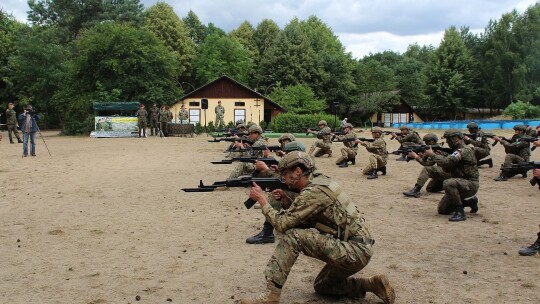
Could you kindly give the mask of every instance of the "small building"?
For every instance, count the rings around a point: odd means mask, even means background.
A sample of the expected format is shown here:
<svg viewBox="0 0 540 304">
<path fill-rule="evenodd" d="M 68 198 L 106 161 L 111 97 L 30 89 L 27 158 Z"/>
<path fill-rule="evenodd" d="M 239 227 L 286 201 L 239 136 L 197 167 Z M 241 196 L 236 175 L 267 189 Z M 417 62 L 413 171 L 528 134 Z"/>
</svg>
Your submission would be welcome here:
<svg viewBox="0 0 540 304">
<path fill-rule="evenodd" d="M 464 114 L 464 119 L 467 120 L 477 120 L 488 119 L 495 116 L 499 115 L 503 112 L 499 109 L 481 108 L 467 108 L 465 113 Z"/>
<path fill-rule="evenodd" d="M 376 125 L 382 127 L 389 127 L 393 124 L 398 123 L 405 124 L 403 123 L 424 122 L 425 118 L 415 111 L 409 104 L 402 100 L 400 100 L 400 103 L 395 106 L 388 112 L 377 112 L 372 115 L 370 119 L 373 125 Z"/>
<path fill-rule="evenodd" d="M 180 101 L 173 105 L 170 109 L 174 115 L 175 122 L 178 122 L 178 114 L 182 104 L 184 104 L 189 113 L 189 122 L 194 124 L 198 122 L 202 125 L 206 125 L 211 122 L 215 122 L 215 108 L 220 100 L 225 110 L 224 119 L 225 123 L 234 122 L 241 120 L 245 122 L 253 121 L 259 124 L 262 121 L 270 123 L 276 115 L 285 112 L 282 107 L 265 96 L 226 75 L 223 75 L 217 79 L 206 84 L 183 96 Z M 207 104 L 207 109 L 204 109 L 205 104 Z"/>
</svg>

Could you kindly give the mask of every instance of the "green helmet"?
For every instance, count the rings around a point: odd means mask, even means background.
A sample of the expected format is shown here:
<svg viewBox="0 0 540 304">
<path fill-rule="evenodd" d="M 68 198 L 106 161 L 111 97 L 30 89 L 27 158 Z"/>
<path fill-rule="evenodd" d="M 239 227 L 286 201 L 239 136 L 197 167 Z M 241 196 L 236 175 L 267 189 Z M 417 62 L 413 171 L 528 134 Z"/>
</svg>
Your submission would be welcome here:
<svg viewBox="0 0 540 304">
<path fill-rule="evenodd" d="M 407 125 L 403 125 L 398 128 L 401 130 L 410 130 L 409 126 Z"/>
<path fill-rule="evenodd" d="M 438 136 L 436 134 L 432 133 L 429 133 L 423 136 L 423 141 L 426 142 L 431 141 L 438 142 Z"/>
<path fill-rule="evenodd" d="M 318 124 L 319 125 L 323 125 L 327 126 L 327 122 L 324 120 L 320 120 Z"/>
<path fill-rule="evenodd" d="M 253 122 L 249 122 L 246 124 L 247 128 L 249 128 L 254 125 L 255 125 L 257 124 Z"/>
<path fill-rule="evenodd" d="M 284 145 L 283 150 L 284 152 L 289 153 L 293 151 L 298 151 L 305 152 L 305 147 L 301 142 L 297 141 L 292 141 Z"/>
<path fill-rule="evenodd" d="M 285 140 L 289 140 L 291 142 L 295 141 L 295 136 L 293 134 L 289 133 L 284 133 L 278 140 L 279 143 L 281 143 Z"/>
<path fill-rule="evenodd" d="M 235 127 L 238 129 L 242 129 L 240 128 L 246 129 L 246 126 L 242 123 L 239 124 Z"/>
<path fill-rule="evenodd" d="M 475 122 L 471 122 L 467 124 L 467 128 L 470 129 L 478 129 L 478 126 Z"/>
<path fill-rule="evenodd" d="M 283 171 L 294 167 L 298 165 L 301 165 L 309 172 L 313 170 L 315 166 L 314 162 L 310 156 L 306 153 L 301 151 L 292 151 L 284 156 L 280 161 L 278 167 L 279 172 L 283 172 Z"/>
<path fill-rule="evenodd" d="M 514 126 L 513 129 L 516 130 L 522 131 L 526 131 L 526 126 L 523 124 L 518 124 Z"/>
<path fill-rule="evenodd" d="M 454 136 L 458 136 L 461 140 L 463 137 L 463 133 L 458 129 L 449 129 L 445 131 L 443 137 L 446 138 L 452 137 Z"/>
<path fill-rule="evenodd" d="M 381 128 L 376 126 L 377 127 L 373 127 L 371 130 L 372 133 L 382 133 L 382 129 Z"/>
<path fill-rule="evenodd" d="M 342 126 L 343 130 L 345 128 L 350 128 L 352 130 L 353 129 L 353 125 L 350 123 L 346 123 Z"/>
<path fill-rule="evenodd" d="M 249 133 L 257 133 L 262 134 L 263 132 L 261 128 L 257 125 L 253 125 L 249 127 Z"/>
</svg>

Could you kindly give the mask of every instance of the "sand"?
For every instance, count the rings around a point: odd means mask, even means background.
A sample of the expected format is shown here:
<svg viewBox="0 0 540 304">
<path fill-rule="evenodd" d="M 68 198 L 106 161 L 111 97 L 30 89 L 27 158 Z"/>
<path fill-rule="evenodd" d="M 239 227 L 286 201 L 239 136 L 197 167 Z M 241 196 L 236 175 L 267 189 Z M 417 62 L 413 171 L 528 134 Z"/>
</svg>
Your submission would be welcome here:
<svg viewBox="0 0 540 304">
<path fill-rule="evenodd" d="M 53 156 L 49 156 L 39 137 L 36 157 L 21 158 L 21 144 L 10 145 L 5 132 L 0 146 L 0 303 L 233 303 L 236 299 L 262 291 L 264 284 L 263 270 L 276 244 L 246 245 L 245 238 L 258 232 L 264 222 L 260 210 L 243 208 L 247 189 L 238 189 L 209 193 L 184 193 L 179 188 L 196 186 L 201 178 L 206 183 L 226 179 L 233 165 L 212 165 L 209 161 L 222 159 L 226 143 L 208 143 L 205 135 L 192 138 L 98 139 L 58 136 L 56 131 L 42 132 Z M 418 163 L 396 162 L 394 154 L 389 156 L 388 175 L 368 181 L 360 172 L 367 161 L 367 152 L 361 149 L 355 166 L 340 169 L 334 164 L 341 144 L 334 144 L 334 157 L 317 159 L 318 168 L 339 182 L 358 204 L 376 241 L 372 261 L 359 275 L 387 274 L 396 289 L 398 303 L 540 303 L 540 256 L 520 257 L 517 251 L 535 240 L 539 222 L 540 190 L 528 184 L 528 180 L 517 177 L 505 182 L 494 182 L 505 153 L 499 144 L 493 150 L 494 168 L 481 168 L 480 207 L 478 215 L 469 214 L 466 222 L 452 223 L 435 211 L 442 193 L 424 194 L 419 199 L 405 198 L 401 193 L 412 188 L 421 169 Z M 365 301 L 317 296 L 311 284 L 324 263 L 301 255 L 283 289 L 282 303 L 381 303 L 374 295 L 368 295 Z M 390 152 L 398 147 L 397 142 L 387 139 Z M 534 151 L 532 160 L 540 160 L 539 151 Z M 301 139 L 308 147 L 314 139 Z"/>
</svg>

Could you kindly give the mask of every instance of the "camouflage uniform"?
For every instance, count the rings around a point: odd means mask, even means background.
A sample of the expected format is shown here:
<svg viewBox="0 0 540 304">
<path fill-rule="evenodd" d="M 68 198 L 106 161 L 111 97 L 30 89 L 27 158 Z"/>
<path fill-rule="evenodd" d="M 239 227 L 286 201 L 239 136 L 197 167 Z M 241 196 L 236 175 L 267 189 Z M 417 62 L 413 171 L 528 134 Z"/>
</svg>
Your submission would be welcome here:
<svg viewBox="0 0 540 304">
<path fill-rule="evenodd" d="M 415 160 L 423 166 L 423 168 L 420 174 L 417 179 L 416 185 L 418 185 L 420 190 L 431 177 L 431 180 L 426 187 L 427 192 L 438 192 L 444 190 L 443 185 L 443 181 L 451 177 L 450 173 L 443 170 L 440 166 L 436 166 L 436 162 L 434 157 L 418 156 Z"/>
<path fill-rule="evenodd" d="M 487 137 L 484 137 L 484 132 L 479 130 L 476 126 L 476 128 L 469 128 L 469 132 L 473 135 L 473 138 L 469 138 L 468 140 L 464 140 L 465 144 L 474 146 L 473 150 L 477 159 L 480 160 L 490 155 L 490 145 L 488 141 Z"/>
<path fill-rule="evenodd" d="M 228 178 L 236 178 L 243 175 L 248 175 L 252 174 L 255 169 L 254 163 L 250 163 L 238 162 Z M 247 152 L 238 153 L 244 156 L 248 156 L 263 157 L 263 150 L 258 151 L 254 150 L 249 156 Z M 266 142 L 260 137 L 250 146 L 255 147 L 266 146 Z M 255 133 L 262 134 L 262 130 L 259 126 L 255 125 L 249 128 L 250 134 Z"/>
<path fill-rule="evenodd" d="M 476 158 L 472 149 L 464 145 L 464 142 L 454 147 L 454 151 L 450 156 L 434 155 L 433 158 L 438 166 L 442 167 L 451 177 L 443 181 L 443 186 L 445 193 L 438 206 L 438 214 L 450 214 L 458 208 L 463 208 L 463 200 L 476 194 L 479 188 L 479 175 Z"/>
<path fill-rule="evenodd" d="M 506 154 L 504 163 L 504 167 L 509 167 L 513 164 L 521 162 L 529 161 L 530 153 L 530 143 L 524 141 L 520 141 L 520 138 L 527 137 L 524 135 L 520 135 L 515 134 L 512 137 L 510 142 L 501 139 L 501 144 L 504 146 Z"/>
<path fill-rule="evenodd" d="M 17 128 L 17 119 L 16 112 L 12 109 L 7 108 L 6 113 L 6 123 L 8 134 L 8 138 L 9 136 L 10 143 L 14 143 L 12 134 L 13 132 L 18 141 L 18 143 L 22 143 L 23 142 L 20 137 Z"/>
<path fill-rule="evenodd" d="M 159 118 L 158 120 L 159 114 L 159 108 L 154 104 L 150 109 L 150 119 L 151 135 L 156 135 L 158 134 L 159 122 Z"/>
<path fill-rule="evenodd" d="M 279 212 L 268 204 L 261 209 L 263 213 L 276 230 L 284 233 L 284 237 L 277 245 L 264 273 L 268 281 L 283 286 L 296 260 L 301 252 L 308 256 L 324 261 L 326 264 L 314 281 L 314 288 L 317 293 L 325 295 L 345 295 L 363 297 L 365 292 L 359 279 L 349 277 L 366 267 L 373 253 L 371 248 L 373 241 L 356 207 L 342 191 L 341 187 L 329 178 L 313 172 L 310 177 L 310 184 L 304 188 L 287 210 Z"/>
<path fill-rule="evenodd" d="M 330 156 L 332 155 L 332 149 L 331 151 L 332 144 L 332 140 L 333 136 L 331 133 L 331 129 L 327 126 L 323 128 L 322 128 L 316 135 L 319 140 L 314 143 L 310 149 L 309 155 L 313 154 L 313 151 L 315 151 L 314 157 L 320 157 L 326 154 Z M 317 151 L 316 150 L 315 152 L 316 148 L 320 148 Z"/>
<path fill-rule="evenodd" d="M 143 106 L 141 106 L 136 115 L 138 119 L 139 137 L 141 137 L 141 130 L 144 138 L 145 136 L 146 138 L 146 134 L 147 118 L 148 114 L 146 110 L 145 110 Z"/>
<path fill-rule="evenodd" d="M 189 118 L 189 114 L 187 110 L 185 109 L 181 109 L 178 114 L 179 123 L 181 124 L 185 124 L 187 123 Z"/>
<path fill-rule="evenodd" d="M 221 128 L 225 125 L 224 121 L 224 117 L 225 109 L 221 104 L 218 104 L 215 108 L 216 119 L 215 123 L 215 127 L 217 128 Z"/>
<path fill-rule="evenodd" d="M 418 144 L 422 144 L 422 141 L 419 135 L 416 131 L 410 130 L 410 133 L 404 136 L 397 136 L 396 139 L 401 145 L 401 147 L 406 147 L 412 145 Z"/>
<path fill-rule="evenodd" d="M 369 157 L 369 163 L 363 170 L 363 174 L 367 175 L 371 174 L 374 169 L 379 169 L 385 167 L 387 163 L 387 156 L 386 143 L 383 138 L 378 138 L 373 142 L 362 142 L 361 145 L 365 147 L 368 152 L 373 153 Z"/>
<path fill-rule="evenodd" d="M 169 114 L 170 112 L 164 108 L 163 108 L 159 110 L 158 114 L 158 118 L 161 132 L 163 132 L 163 136 L 167 136 L 168 132 L 168 125 L 167 125 L 170 120 L 170 116 Z"/>
<path fill-rule="evenodd" d="M 351 161 L 355 162 L 355 158 L 357 154 L 358 148 L 358 144 L 353 141 L 344 141 L 343 143 L 345 147 L 341 148 L 341 152 L 342 156 L 338 158 L 337 162 L 336 160 L 336 165 L 340 165 L 343 161 Z M 352 125 L 351 127 L 351 131 L 344 135 L 335 136 L 338 140 L 342 140 L 351 138 L 352 139 L 356 138 L 356 134 L 352 129 Z"/>
</svg>

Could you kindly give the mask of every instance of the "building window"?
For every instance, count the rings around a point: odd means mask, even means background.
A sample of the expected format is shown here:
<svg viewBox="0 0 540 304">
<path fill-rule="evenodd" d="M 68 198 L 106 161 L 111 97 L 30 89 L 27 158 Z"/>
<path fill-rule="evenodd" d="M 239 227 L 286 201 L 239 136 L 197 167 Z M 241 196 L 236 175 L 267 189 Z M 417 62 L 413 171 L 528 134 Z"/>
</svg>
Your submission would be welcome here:
<svg viewBox="0 0 540 304">
<path fill-rule="evenodd" d="M 408 113 L 383 113 L 384 120 L 383 122 L 385 127 L 389 127 L 392 125 L 390 124 L 399 123 L 408 123 L 409 121 L 409 117 Z"/>
<path fill-rule="evenodd" d="M 238 107 L 245 107 L 245 102 L 237 101 L 239 102 L 235 102 L 235 106 Z"/>
<path fill-rule="evenodd" d="M 234 112 L 234 122 L 241 120 L 245 123 L 246 121 L 246 110 L 244 109 L 235 109 Z"/>
<path fill-rule="evenodd" d="M 189 101 L 189 106 L 192 107 L 200 107 L 200 102 L 192 101 L 190 103 Z"/>
<path fill-rule="evenodd" d="M 196 124 L 198 122 L 200 122 L 200 109 L 189 109 L 189 118 L 191 123 Z"/>
</svg>

